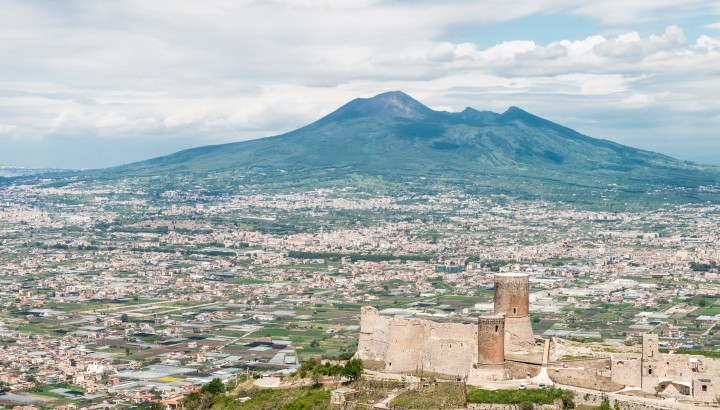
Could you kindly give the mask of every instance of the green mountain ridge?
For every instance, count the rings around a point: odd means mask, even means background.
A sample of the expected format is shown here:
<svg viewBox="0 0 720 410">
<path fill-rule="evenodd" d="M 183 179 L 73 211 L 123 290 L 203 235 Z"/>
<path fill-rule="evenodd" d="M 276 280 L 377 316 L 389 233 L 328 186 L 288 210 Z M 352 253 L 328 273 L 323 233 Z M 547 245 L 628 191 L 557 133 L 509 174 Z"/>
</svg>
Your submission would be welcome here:
<svg viewBox="0 0 720 410">
<path fill-rule="evenodd" d="M 434 111 L 401 91 L 382 93 L 372 98 L 354 100 L 312 124 L 282 135 L 240 142 L 189 149 L 166 156 L 86 174 L 98 178 L 117 178 L 186 175 L 201 179 L 208 175 L 225 175 L 229 178 L 251 178 L 255 183 L 290 183 L 300 188 L 324 181 L 339 181 L 350 178 L 374 178 L 387 183 L 447 184 L 464 189 L 561 199 L 589 192 L 622 192 L 629 195 L 639 195 L 665 189 L 685 190 L 720 184 L 720 168 L 681 161 L 662 155 L 587 136 L 512 106 L 501 114 L 468 108 L 461 112 Z"/>
</svg>

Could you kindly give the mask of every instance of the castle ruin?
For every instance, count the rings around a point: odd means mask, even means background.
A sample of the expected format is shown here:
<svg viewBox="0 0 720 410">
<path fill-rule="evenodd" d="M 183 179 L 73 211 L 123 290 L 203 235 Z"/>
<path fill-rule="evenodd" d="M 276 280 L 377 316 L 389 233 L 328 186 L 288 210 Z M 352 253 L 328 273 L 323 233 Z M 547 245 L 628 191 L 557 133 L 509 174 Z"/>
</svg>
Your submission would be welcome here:
<svg viewBox="0 0 720 410">
<path fill-rule="evenodd" d="M 714 402 L 716 398 L 720 396 L 720 384 L 717 379 L 720 374 L 720 362 L 703 356 L 682 354 L 660 353 L 658 335 L 654 334 L 644 334 L 642 341 L 642 351 L 640 355 L 632 354 L 613 354 L 611 360 L 612 380 L 628 387 L 639 388 L 646 393 L 657 394 L 668 397 L 675 397 L 679 398 L 692 397 L 696 400 L 708 402 Z"/>
<path fill-rule="evenodd" d="M 392 373 L 428 373 L 465 378 L 468 384 L 479 385 L 488 381 L 524 379 L 542 383 L 551 382 L 602 391 L 624 388 L 681 400 L 691 400 L 709 403 L 720 397 L 720 361 L 698 355 L 660 353 L 658 336 L 654 334 L 643 334 L 641 352 L 623 353 L 593 352 L 585 359 L 563 359 L 563 339 L 546 340 L 543 347 L 536 345 L 529 316 L 529 276 L 524 274 L 504 273 L 495 275 L 494 314 L 479 317 L 476 324 L 447 323 L 411 318 L 383 316 L 373 307 L 363 307 L 361 311 L 359 344 L 356 356 L 376 368 Z M 539 349 L 543 351 L 541 362 L 537 357 Z"/>
<path fill-rule="evenodd" d="M 430 372 L 447 375 L 466 377 L 481 370 L 486 378 L 495 380 L 502 379 L 506 353 L 527 353 L 535 347 L 535 340 L 529 317 L 529 276 L 524 274 L 507 273 L 495 275 L 494 314 L 479 317 L 477 324 L 441 323 L 428 320 L 380 316 L 378 310 L 372 307 L 363 307 L 361 311 L 359 347 L 356 357 L 368 361 L 380 363 L 383 370 L 396 373 L 415 372 Z"/>
</svg>

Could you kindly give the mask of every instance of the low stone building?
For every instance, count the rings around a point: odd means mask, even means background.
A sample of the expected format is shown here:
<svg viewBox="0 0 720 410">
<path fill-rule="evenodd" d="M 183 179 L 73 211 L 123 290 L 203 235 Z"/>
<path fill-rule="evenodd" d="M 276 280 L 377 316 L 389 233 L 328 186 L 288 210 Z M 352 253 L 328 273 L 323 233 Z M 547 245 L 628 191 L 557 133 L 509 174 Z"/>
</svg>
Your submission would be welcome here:
<svg viewBox="0 0 720 410">
<path fill-rule="evenodd" d="M 647 393 L 657 393 L 663 396 L 694 399 L 698 401 L 713 402 L 720 396 L 720 384 L 717 380 L 720 376 L 720 361 L 698 355 L 659 353 L 658 334 L 644 334 L 642 342 L 642 354 L 612 354 L 611 371 L 613 381 L 629 387 L 636 387 Z"/>
</svg>

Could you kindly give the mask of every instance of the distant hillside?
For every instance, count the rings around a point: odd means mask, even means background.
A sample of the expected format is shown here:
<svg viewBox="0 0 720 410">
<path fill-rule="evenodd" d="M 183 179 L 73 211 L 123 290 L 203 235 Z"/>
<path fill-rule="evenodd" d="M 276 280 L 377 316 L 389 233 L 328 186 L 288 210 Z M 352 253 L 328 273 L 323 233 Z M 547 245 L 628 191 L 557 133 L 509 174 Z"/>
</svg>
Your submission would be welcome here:
<svg viewBox="0 0 720 410">
<path fill-rule="evenodd" d="M 27 176 L 42 174 L 62 172 L 65 172 L 69 170 L 50 168 L 28 168 L 22 167 L 4 166 L 0 166 L 0 177 L 5 178 L 9 178 Z"/>
<path fill-rule="evenodd" d="M 402 92 L 388 92 L 369 99 L 356 99 L 314 123 L 283 135 L 235 143 L 191 149 L 166 156 L 92 173 L 95 178 L 155 177 L 196 182 L 213 179 L 213 190 L 231 189 L 234 180 L 275 186 L 286 185 L 301 189 L 350 179 L 368 181 L 382 185 L 404 184 L 453 187 L 475 192 L 501 193 L 531 197 L 571 200 L 579 195 L 590 195 L 619 199 L 637 198 L 660 191 L 665 195 L 706 199 L 696 188 L 720 183 L 720 169 L 677 160 L 667 156 L 589 137 L 513 106 L 501 114 L 469 108 L 456 113 L 434 111 Z M 217 184 L 221 179 L 228 184 Z"/>
</svg>

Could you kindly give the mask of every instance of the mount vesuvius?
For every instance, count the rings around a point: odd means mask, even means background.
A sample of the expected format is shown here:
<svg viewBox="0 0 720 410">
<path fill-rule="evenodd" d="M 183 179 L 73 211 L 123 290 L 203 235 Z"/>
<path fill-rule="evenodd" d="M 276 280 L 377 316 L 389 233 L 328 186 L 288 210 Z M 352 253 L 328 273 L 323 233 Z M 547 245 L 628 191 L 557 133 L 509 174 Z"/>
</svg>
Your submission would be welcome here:
<svg viewBox="0 0 720 410">
<path fill-rule="evenodd" d="M 667 156 L 589 137 L 513 106 L 501 114 L 469 108 L 455 113 L 432 110 L 406 94 L 396 91 L 384 93 L 368 99 L 355 99 L 314 123 L 282 135 L 234 143 L 190 149 L 166 156 L 91 173 L 93 177 L 114 178 L 161 176 L 236 181 L 305 187 L 363 179 L 382 185 L 422 184 L 436 186 L 450 186 L 467 190 L 505 193 L 524 196 L 567 199 L 591 193 L 614 196 L 677 195 L 707 199 L 707 186 L 720 184 L 720 168 L 676 160 Z M 227 187 L 238 185 L 229 181 Z M 701 198 L 696 193 L 706 192 Z"/>
</svg>

